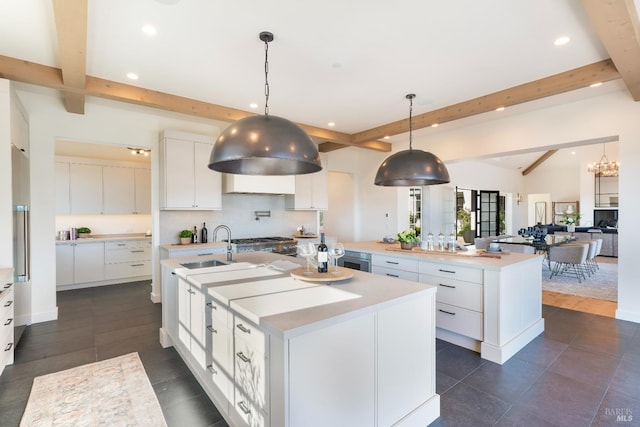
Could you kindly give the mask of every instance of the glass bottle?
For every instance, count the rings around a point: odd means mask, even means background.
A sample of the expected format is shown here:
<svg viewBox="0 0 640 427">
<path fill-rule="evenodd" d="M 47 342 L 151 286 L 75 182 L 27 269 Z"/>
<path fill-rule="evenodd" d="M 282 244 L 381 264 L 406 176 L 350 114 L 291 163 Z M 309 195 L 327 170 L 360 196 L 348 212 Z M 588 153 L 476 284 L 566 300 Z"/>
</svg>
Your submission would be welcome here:
<svg viewBox="0 0 640 427">
<path fill-rule="evenodd" d="M 442 252 L 445 251 L 445 242 L 444 244 L 445 237 L 443 233 L 441 231 L 438 235 L 438 251 Z"/>
<path fill-rule="evenodd" d="M 201 230 L 201 243 L 207 243 L 208 239 L 208 231 L 206 227 L 206 223 L 203 223 L 203 226 Z"/>
<path fill-rule="evenodd" d="M 194 226 L 193 232 L 192 235 L 192 243 L 198 243 L 198 235 L 197 226 Z"/>
<path fill-rule="evenodd" d="M 456 236 L 454 231 L 452 231 L 449 237 L 449 252 L 456 252 L 455 246 L 457 241 Z"/>
<path fill-rule="evenodd" d="M 429 232 L 427 238 L 427 250 L 430 251 L 434 251 L 434 238 L 433 233 Z"/>
<path fill-rule="evenodd" d="M 328 273 L 328 248 L 325 242 L 325 234 L 321 232 L 321 238 L 320 243 L 317 248 L 318 272 L 321 273 Z"/>
</svg>

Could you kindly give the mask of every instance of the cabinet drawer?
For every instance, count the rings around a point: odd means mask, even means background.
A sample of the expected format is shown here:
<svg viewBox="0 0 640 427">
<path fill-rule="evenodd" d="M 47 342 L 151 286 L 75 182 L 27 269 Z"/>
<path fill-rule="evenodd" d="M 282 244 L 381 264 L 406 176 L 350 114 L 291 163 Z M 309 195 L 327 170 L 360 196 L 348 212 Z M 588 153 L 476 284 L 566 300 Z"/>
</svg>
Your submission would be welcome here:
<svg viewBox="0 0 640 427">
<path fill-rule="evenodd" d="M 264 412 L 268 410 L 268 398 L 267 387 L 268 381 L 266 369 L 266 360 L 264 354 L 255 350 L 242 339 L 236 339 L 234 345 L 234 381 L 236 385 L 249 402 Z"/>
<path fill-rule="evenodd" d="M 436 301 L 472 310 L 479 312 L 483 312 L 483 286 L 477 283 L 465 282 L 449 278 L 420 274 L 420 283 L 423 283 L 437 286 Z"/>
<path fill-rule="evenodd" d="M 150 248 L 144 248 L 136 246 L 135 247 L 114 249 L 107 249 L 105 252 L 105 263 L 108 264 L 113 263 L 142 261 L 151 260 L 151 252 Z"/>
<path fill-rule="evenodd" d="M 138 248 L 138 241 L 136 240 L 124 240 L 122 241 L 109 241 L 105 242 L 105 250 L 114 249 Z"/>
<path fill-rule="evenodd" d="M 480 268 L 474 268 L 454 265 L 424 262 L 420 262 L 420 273 L 441 277 L 449 278 L 482 284 L 483 282 L 483 270 Z"/>
<path fill-rule="evenodd" d="M 146 276 L 151 274 L 151 261 L 133 261 L 135 262 L 125 263 L 109 264 L 105 265 L 105 279 L 107 280 L 131 277 Z"/>
<path fill-rule="evenodd" d="M 251 402 L 236 386 L 235 388 L 235 402 L 234 406 L 235 410 L 240 416 L 246 424 L 247 426 L 256 427 L 269 427 L 269 421 L 268 417 L 253 404 Z"/>
<path fill-rule="evenodd" d="M 450 305 L 444 303 L 436 302 L 436 326 L 459 334 L 479 340 L 483 340 L 483 314 L 478 312 Z"/>
<path fill-rule="evenodd" d="M 243 340 L 254 349 L 259 352 L 264 354 L 268 354 L 268 347 L 264 333 L 256 326 L 252 323 L 234 315 L 234 325 L 233 332 L 236 343 L 238 339 Z"/>
<path fill-rule="evenodd" d="M 385 255 L 372 254 L 372 265 L 377 266 L 391 268 L 405 271 L 418 273 L 418 260 L 414 259 L 402 258 L 385 256 Z"/>
<path fill-rule="evenodd" d="M 413 281 L 418 281 L 419 277 L 418 272 L 409 272 L 401 270 L 390 268 L 373 265 L 372 269 L 372 273 L 377 275 L 381 275 L 390 277 Z"/>
<path fill-rule="evenodd" d="M 227 372 L 219 365 L 214 361 L 207 366 L 207 370 L 211 376 L 213 382 L 223 394 L 229 402 L 234 402 L 234 387 L 233 382 L 231 378 L 232 373 Z M 225 414 L 227 410 L 225 405 L 224 410 Z M 217 403 L 215 407 L 218 407 Z"/>
</svg>

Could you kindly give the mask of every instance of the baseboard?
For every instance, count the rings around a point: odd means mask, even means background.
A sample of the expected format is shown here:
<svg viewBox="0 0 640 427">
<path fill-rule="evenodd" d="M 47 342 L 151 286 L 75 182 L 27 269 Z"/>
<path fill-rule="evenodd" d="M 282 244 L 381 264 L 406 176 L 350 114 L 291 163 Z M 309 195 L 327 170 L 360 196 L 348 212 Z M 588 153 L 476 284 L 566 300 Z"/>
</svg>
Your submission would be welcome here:
<svg viewBox="0 0 640 427">
<path fill-rule="evenodd" d="M 544 319 L 542 318 L 530 325 L 530 326 L 517 336 L 507 343 L 501 346 L 492 345 L 485 342 L 481 343 L 481 358 L 500 364 L 503 364 L 541 333 L 544 331 Z"/>
<path fill-rule="evenodd" d="M 440 417 L 440 394 L 434 394 L 431 398 L 397 422 L 392 425 L 395 427 L 422 427 L 427 426 Z"/>
<path fill-rule="evenodd" d="M 136 282 L 149 280 L 153 279 L 151 275 L 147 275 L 141 276 L 122 278 L 118 279 L 105 280 L 93 282 L 80 283 L 64 285 L 56 285 L 56 291 L 61 291 L 78 289 L 95 287 Z"/>
<path fill-rule="evenodd" d="M 31 323 L 29 324 L 32 324 L 50 321 L 59 319 L 58 318 L 58 310 L 57 305 L 52 311 L 36 313 L 31 313 Z"/>
<path fill-rule="evenodd" d="M 615 313 L 615 317 L 616 319 L 628 321 L 636 323 L 640 323 L 640 312 L 634 311 L 625 310 L 617 309 Z"/>
<path fill-rule="evenodd" d="M 156 292 L 151 292 L 150 294 L 150 298 L 153 303 L 161 303 L 162 300 L 161 295 L 154 293 Z"/>
<path fill-rule="evenodd" d="M 166 348 L 174 346 L 173 340 L 169 334 L 164 328 L 160 328 L 159 331 L 159 339 L 160 343 L 163 348 Z"/>
<path fill-rule="evenodd" d="M 436 338 L 440 339 L 442 340 L 479 353 L 481 352 L 481 342 L 475 339 L 464 336 L 447 330 L 436 327 Z"/>
</svg>

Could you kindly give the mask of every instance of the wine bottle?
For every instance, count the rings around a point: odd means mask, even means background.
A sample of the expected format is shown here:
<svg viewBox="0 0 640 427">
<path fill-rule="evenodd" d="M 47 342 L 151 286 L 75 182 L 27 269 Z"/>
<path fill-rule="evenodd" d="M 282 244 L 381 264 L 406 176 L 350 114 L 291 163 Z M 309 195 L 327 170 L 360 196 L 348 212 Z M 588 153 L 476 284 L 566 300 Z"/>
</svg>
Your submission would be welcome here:
<svg viewBox="0 0 640 427">
<path fill-rule="evenodd" d="M 317 249 L 318 265 L 318 273 L 328 273 L 328 248 L 325 242 L 325 234 L 321 232 L 321 239 Z"/>
<path fill-rule="evenodd" d="M 206 223 L 203 223 L 203 226 L 201 232 L 201 243 L 207 243 L 208 239 L 208 231 L 206 227 Z"/>
<path fill-rule="evenodd" d="M 198 235 L 197 226 L 194 226 L 192 237 L 192 243 L 198 243 Z"/>
</svg>

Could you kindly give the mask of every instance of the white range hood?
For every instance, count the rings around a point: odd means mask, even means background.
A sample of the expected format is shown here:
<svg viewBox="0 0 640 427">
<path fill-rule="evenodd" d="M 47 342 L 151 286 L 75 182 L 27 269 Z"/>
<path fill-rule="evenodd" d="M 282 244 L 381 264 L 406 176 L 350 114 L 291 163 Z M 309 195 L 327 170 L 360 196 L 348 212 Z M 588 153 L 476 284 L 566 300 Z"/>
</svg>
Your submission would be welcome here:
<svg viewBox="0 0 640 427">
<path fill-rule="evenodd" d="M 269 194 L 295 194 L 295 175 L 278 176 L 246 175 L 223 174 L 223 193 L 230 193 Z"/>
</svg>

